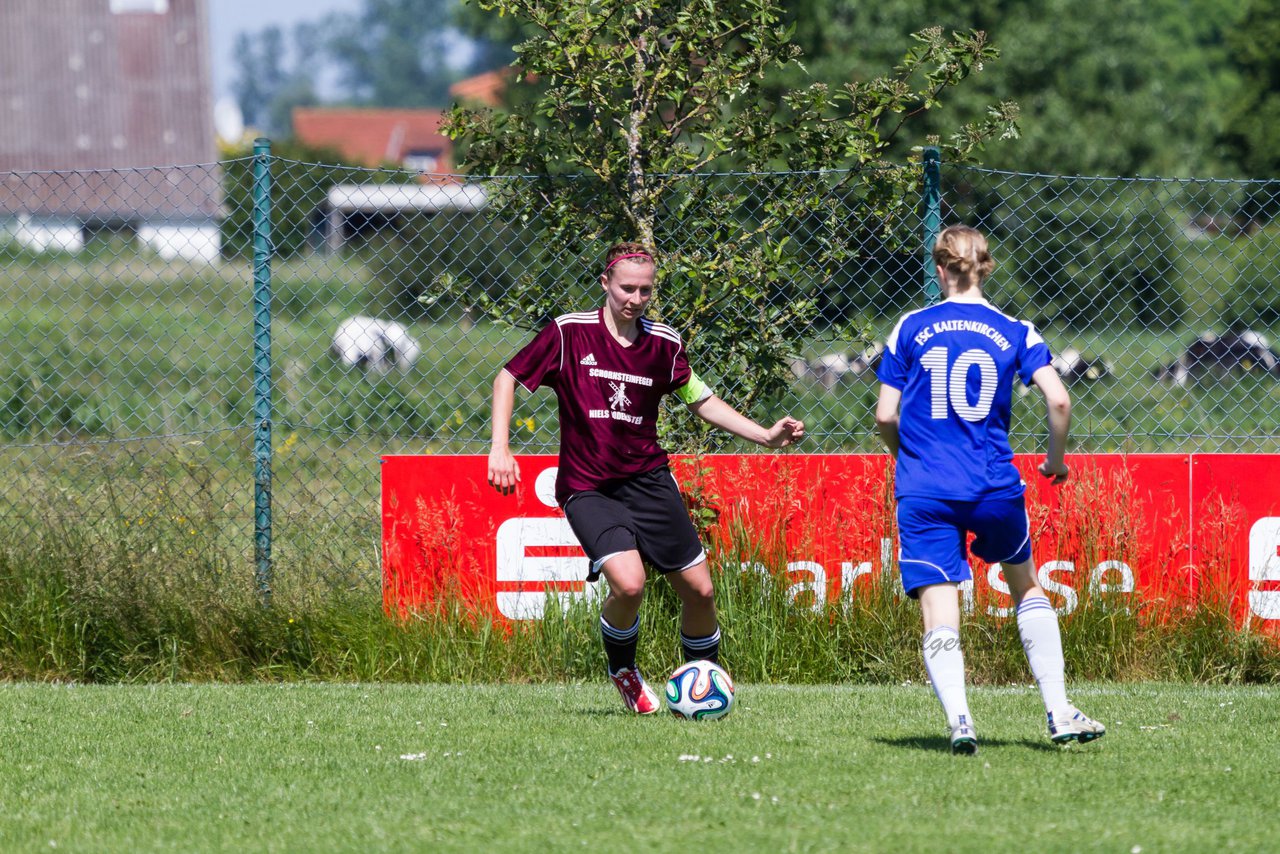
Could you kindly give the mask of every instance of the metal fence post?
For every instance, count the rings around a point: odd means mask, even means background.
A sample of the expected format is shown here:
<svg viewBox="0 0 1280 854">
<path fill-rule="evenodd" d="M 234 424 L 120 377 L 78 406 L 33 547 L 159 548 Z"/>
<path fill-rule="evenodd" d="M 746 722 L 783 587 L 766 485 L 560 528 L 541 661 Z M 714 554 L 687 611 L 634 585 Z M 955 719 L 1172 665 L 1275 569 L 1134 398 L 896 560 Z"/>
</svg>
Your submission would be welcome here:
<svg viewBox="0 0 1280 854">
<path fill-rule="evenodd" d="M 923 195 L 923 249 L 924 289 L 926 305 L 938 302 L 941 296 L 939 283 L 935 266 L 932 261 L 932 254 L 938 233 L 941 229 L 940 177 L 940 150 L 936 147 L 925 147 L 924 152 Z"/>
<path fill-rule="evenodd" d="M 253 181 L 253 333 L 254 493 L 254 538 L 257 588 L 264 605 L 270 604 L 272 573 L 271 549 L 272 541 L 272 445 L 271 278 L 270 262 L 272 262 L 270 140 L 258 137 L 254 142 Z"/>
</svg>

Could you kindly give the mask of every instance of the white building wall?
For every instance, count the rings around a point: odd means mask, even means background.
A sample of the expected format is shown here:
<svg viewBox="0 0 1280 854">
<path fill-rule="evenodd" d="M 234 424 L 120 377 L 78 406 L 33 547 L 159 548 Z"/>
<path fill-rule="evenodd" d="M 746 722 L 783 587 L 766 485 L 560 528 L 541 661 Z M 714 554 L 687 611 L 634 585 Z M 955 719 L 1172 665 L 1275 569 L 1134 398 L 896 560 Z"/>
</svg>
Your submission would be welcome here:
<svg viewBox="0 0 1280 854">
<path fill-rule="evenodd" d="M 82 250 L 85 245 L 83 230 L 78 222 L 63 220 L 39 218 L 28 214 L 19 214 L 16 218 L 16 225 L 13 231 L 13 236 L 22 246 L 39 252 L 54 251 L 76 252 Z"/>
<path fill-rule="evenodd" d="M 178 225 L 159 223 L 147 223 L 140 226 L 137 232 L 140 241 L 154 250 L 165 260 L 179 259 L 188 261 L 215 262 L 221 255 L 221 234 L 217 224 L 188 224 Z"/>
</svg>

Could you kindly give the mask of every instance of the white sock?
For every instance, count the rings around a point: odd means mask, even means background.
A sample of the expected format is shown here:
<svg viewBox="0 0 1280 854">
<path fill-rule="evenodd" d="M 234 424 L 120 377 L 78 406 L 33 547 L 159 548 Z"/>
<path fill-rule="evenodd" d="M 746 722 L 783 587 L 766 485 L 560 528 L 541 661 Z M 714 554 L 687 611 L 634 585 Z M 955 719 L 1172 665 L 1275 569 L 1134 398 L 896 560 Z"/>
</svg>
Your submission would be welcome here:
<svg viewBox="0 0 1280 854">
<path fill-rule="evenodd" d="M 924 662 L 935 692 L 944 709 L 950 727 L 955 727 L 962 715 L 972 721 L 967 704 L 963 655 L 958 630 L 948 626 L 938 626 L 925 635 L 923 641 Z"/>
<path fill-rule="evenodd" d="M 1032 672 L 1039 686 L 1046 711 L 1051 712 L 1070 707 L 1065 690 L 1064 660 L 1057 615 L 1048 599 L 1042 596 L 1024 598 L 1017 610 L 1017 622 L 1024 649 Z"/>
</svg>

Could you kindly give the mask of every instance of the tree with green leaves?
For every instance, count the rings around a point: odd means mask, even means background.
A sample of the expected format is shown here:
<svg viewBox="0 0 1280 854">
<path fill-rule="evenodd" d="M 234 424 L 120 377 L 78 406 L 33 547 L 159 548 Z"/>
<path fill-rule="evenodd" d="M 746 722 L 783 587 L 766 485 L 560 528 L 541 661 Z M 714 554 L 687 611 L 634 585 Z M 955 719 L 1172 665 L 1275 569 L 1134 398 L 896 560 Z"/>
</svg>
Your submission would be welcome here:
<svg viewBox="0 0 1280 854">
<path fill-rule="evenodd" d="M 388 107 L 425 107 L 442 105 L 448 102 L 448 86 L 471 68 L 463 57 L 468 53 L 465 37 L 450 23 L 456 7 L 456 0 L 365 0 L 359 14 L 335 14 L 328 19 L 329 33 L 326 47 L 340 74 L 340 86 L 356 103 Z"/>
<path fill-rule="evenodd" d="M 459 9 L 458 0 L 363 0 L 362 8 L 352 13 L 334 12 L 321 19 L 296 25 L 288 34 L 274 26 L 237 35 L 235 50 L 237 73 L 233 88 L 243 113 L 251 123 L 274 135 L 289 132 L 292 107 L 319 104 L 317 85 L 322 67 L 334 72 L 333 91 L 325 92 L 329 99 L 362 106 L 412 108 L 441 106 L 449 102 L 448 87 L 460 77 L 497 64 L 496 52 L 505 52 L 505 46 L 470 38 L 452 23 Z"/>
<path fill-rule="evenodd" d="M 782 392 L 788 383 L 787 358 L 811 330 L 822 282 L 852 258 L 855 232 L 870 229 L 885 239 L 912 237 L 922 172 L 920 161 L 888 163 L 885 153 L 902 141 L 924 144 L 918 120 L 998 56 L 982 32 L 947 33 L 935 28 L 916 33 L 900 63 L 879 76 L 834 87 L 813 81 L 778 91 L 771 82 L 780 74 L 804 61 L 776 0 L 477 0 L 482 10 L 516 18 L 529 36 L 515 47 L 514 92 L 506 109 L 454 108 L 446 131 L 459 142 L 463 163 L 473 174 L 526 176 L 521 181 L 492 181 L 488 186 L 493 214 L 529 222 L 558 254 L 596 255 L 616 239 L 637 239 L 659 258 L 661 283 L 651 311 L 680 328 L 702 364 L 715 363 L 725 395 L 749 408 Z M 949 161 L 965 161 L 989 139 L 1016 134 L 1016 106 L 993 105 L 934 141 Z M 476 297 L 495 317 L 537 319 L 547 315 L 555 301 L 536 278 L 498 302 Z"/>
<path fill-rule="evenodd" d="M 985 164 L 997 168 L 1065 175 L 1236 175 L 1233 164 L 1224 162 L 1215 141 L 1237 81 L 1223 39 L 1239 15 L 1239 0 L 962 0 L 795 0 L 787 3 L 787 18 L 797 26 L 796 41 L 805 48 L 808 70 L 820 81 L 873 77 L 876 67 L 893 60 L 899 41 L 926 22 L 957 30 L 980 29 L 1002 47 L 1002 62 L 927 118 L 937 128 L 987 101 L 1014 100 L 1021 106 L 1021 137 L 1016 144 L 993 145 L 984 152 Z"/>
<path fill-rule="evenodd" d="M 285 75 L 280 66 L 281 46 L 283 35 L 279 27 L 272 27 L 255 36 L 245 32 L 237 34 L 233 51 L 237 72 L 232 87 L 239 108 L 244 118 L 250 125 L 269 130 L 266 124 L 268 104 L 275 91 L 282 85 Z M 259 42 L 263 45 L 263 50 L 258 49 Z"/>
<path fill-rule="evenodd" d="M 325 39 L 323 23 L 306 22 L 295 25 L 289 32 L 288 39 L 281 28 L 272 25 L 256 33 L 243 32 L 237 35 L 234 52 L 237 72 L 232 88 L 245 121 L 274 138 L 291 134 L 292 114 L 294 107 L 315 106 L 320 100 L 315 88 Z"/>
<path fill-rule="evenodd" d="M 1273 219 L 1280 210 L 1280 149 L 1276 142 L 1280 129 L 1280 17 L 1280 2 L 1276 0 L 1250 0 L 1238 23 L 1228 31 L 1226 38 L 1233 64 L 1240 74 L 1242 84 L 1236 96 L 1229 104 L 1227 122 L 1222 137 L 1225 146 L 1240 164 L 1246 178 L 1269 179 L 1246 198 L 1241 206 L 1241 214 L 1248 219 Z"/>
</svg>

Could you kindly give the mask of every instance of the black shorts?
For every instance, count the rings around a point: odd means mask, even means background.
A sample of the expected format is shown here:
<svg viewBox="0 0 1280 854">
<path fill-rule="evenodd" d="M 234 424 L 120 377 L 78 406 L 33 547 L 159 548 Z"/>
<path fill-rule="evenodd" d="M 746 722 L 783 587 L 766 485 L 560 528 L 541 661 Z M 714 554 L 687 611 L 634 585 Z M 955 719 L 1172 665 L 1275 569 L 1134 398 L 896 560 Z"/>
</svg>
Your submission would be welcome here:
<svg viewBox="0 0 1280 854">
<path fill-rule="evenodd" d="M 565 516 L 590 561 L 587 581 L 598 580 L 604 560 L 622 552 L 638 550 L 643 559 L 661 574 L 687 569 L 705 558 L 705 553 L 669 467 L 663 466 L 658 469 L 592 490 L 573 493 L 563 505 Z"/>
</svg>

